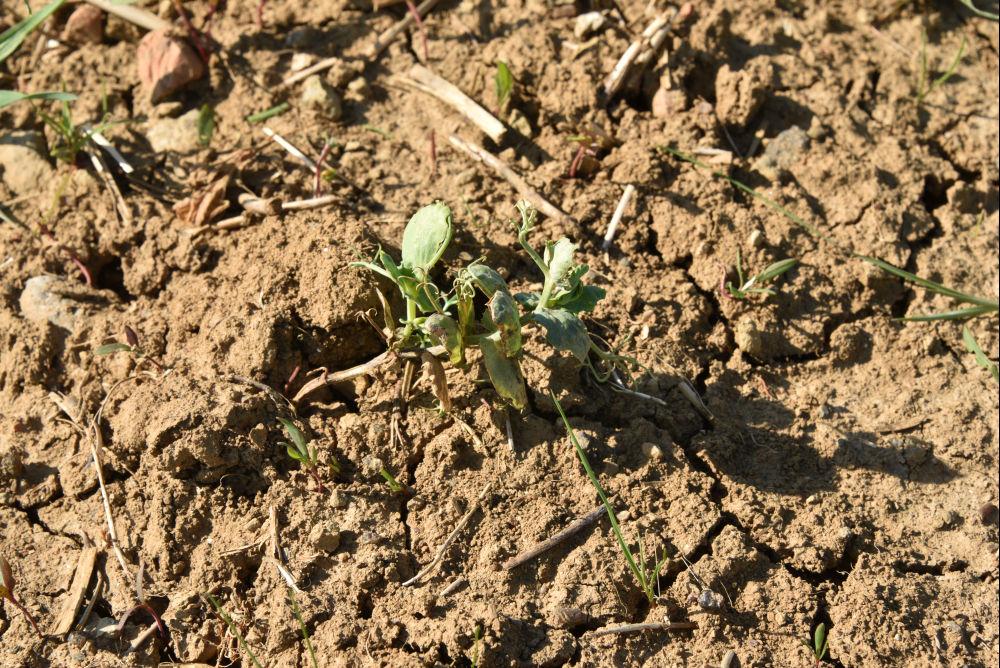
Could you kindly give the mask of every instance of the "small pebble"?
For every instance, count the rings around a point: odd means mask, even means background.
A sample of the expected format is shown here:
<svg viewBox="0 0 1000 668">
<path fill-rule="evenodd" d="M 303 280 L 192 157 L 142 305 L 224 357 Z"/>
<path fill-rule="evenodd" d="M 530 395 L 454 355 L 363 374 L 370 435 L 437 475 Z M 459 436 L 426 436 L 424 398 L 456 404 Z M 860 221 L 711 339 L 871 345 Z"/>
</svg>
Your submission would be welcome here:
<svg viewBox="0 0 1000 668">
<path fill-rule="evenodd" d="M 303 81 L 300 99 L 303 107 L 318 112 L 332 120 L 338 120 L 342 114 L 342 103 L 339 93 L 318 75 L 311 75 Z"/>
<path fill-rule="evenodd" d="M 734 650 L 729 650 L 724 656 L 720 664 L 720 668 L 738 668 L 739 662 L 736 654 Z"/>
<path fill-rule="evenodd" d="M 336 551 L 340 544 L 341 539 L 341 535 L 340 531 L 327 522 L 321 521 L 314 526 L 311 531 L 309 537 L 310 543 L 318 550 L 329 553 Z"/>
<path fill-rule="evenodd" d="M 998 515 L 1000 515 L 1000 511 L 996 505 L 991 503 L 987 503 L 980 507 L 980 518 L 982 523 L 987 526 L 992 525 L 996 525 L 998 522 Z"/>
<path fill-rule="evenodd" d="M 602 12 L 597 11 L 593 11 L 577 15 L 574 27 L 574 34 L 576 38 L 583 39 L 603 28 L 606 20 Z"/>
</svg>

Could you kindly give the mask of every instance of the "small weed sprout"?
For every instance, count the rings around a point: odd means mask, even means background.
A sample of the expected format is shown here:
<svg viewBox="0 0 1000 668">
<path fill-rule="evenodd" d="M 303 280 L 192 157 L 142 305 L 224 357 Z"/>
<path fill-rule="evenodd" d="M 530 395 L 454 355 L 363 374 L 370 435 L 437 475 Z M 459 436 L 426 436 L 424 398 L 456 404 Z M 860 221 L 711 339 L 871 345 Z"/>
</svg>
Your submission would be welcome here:
<svg viewBox="0 0 1000 668">
<path fill-rule="evenodd" d="M 137 612 L 144 611 L 154 620 L 161 637 L 165 640 L 168 638 L 168 632 L 161 618 L 149 601 L 144 595 L 143 583 L 144 571 L 144 563 L 140 560 L 139 566 L 134 584 L 134 589 L 137 603 L 130 609 L 126 611 L 119 621 L 117 628 L 118 633 L 121 633 L 130 617 Z"/>
<path fill-rule="evenodd" d="M 590 464 L 585 452 L 579 442 L 561 405 L 553 393 L 549 395 L 553 401 L 566 428 L 570 440 L 574 446 L 577 455 L 587 475 L 598 494 L 607 513 L 614 533 L 629 568 L 650 604 L 656 601 L 658 580 L 662 568 L 667 561 L 666 557 L 659 561 L 654 560 L 651 567 L 647 564 L 642 540 L 639 544 L 640 552 L 638 560 L 625 539 L 614 509 Z"/>
<path fill-rule="evenodd" d="M 139 338 L 136 332 L 130 326 L 124 325 L 125 342 L 117 341 L 100 345 L 94 350 L 94 354 L 98 356 L 105 356 L 121 352 L 126 352 L 133 356 L 137 361 L 138 365 L 147 360 L 152 364 L 162 373 L 165 371 L 165 367 L 154 357 L 149 355 L 139 347 Z"/>
<path fill-rule="evenodd" d="M 955 73 L 965 52 L 967 40 L 963 37 L 956 55 L 945 72 L 931 81 L 927 50 L 927 36 L 924 31 L 921 35 L 920 63 L 918 73 L 916 102 L 918 106 L 922 106 L 928 95 L 945 84 Z"/>
<path fill-rule="evenodd" d="M 94 126 L 85 126 L 77 125 L 73 120 L 68 101 L 62 101 L 58 113 L 54 115 L 47 113 L 36 106 L 35 112 L 57 136 L 57 141 L 50 150 L 51 155 L 56 159 L 70 165 L 75 164 L 79 153 L 88 143 L 94 134 L 105 130 L 116 123 L 110 120 L 110 116 L 106 111 L 100 123 Z"/>
<path fill-rule="evenodd" d="M 211 144 L 211 140 L 215 129 L 216 117 L 214 108 L 208 104 L 203 104 L 199 110 L 197 122 L 198 139 L 199 143 L 202 147 L 207 147 Z"/>
<path fill-rule="evenodd" d="M 481 627 L 478 623 L 474 626 L 473 637 L 473 644 L 471 651 L 470 661 L 472 668 L 478 668 L 481 655 Z"/>
<path fill-rule="evenodd" d="M 498 117 L 502 115 L 511 100 L 514 87 L 514 79 L 510 69 L 506 62 L 499 60 L 496 63 L 496 71 L 494 77 L 494 91 L 497 102 L 496 113 Z"/>
<path fill-rule="evenodd" d="M 379 250 L 373 262 L 353 262 L 387 278 L 396 285 L 404 299 L 406 312 L 398 328 L 385 300 L 386 337 L 391 348 L 424 350 L 438 343 L 444 347 L 452 364 L 465 365 L 467 349 L 479 348 L 492 385 L 503 399 L 519 410 L 528 403 L 520 362 L 524 325 L 539 325 L 545 332 L 547 342 L 556 349 L 571 352 L 601 383 L 617 376 L 619 371 L 628 375 L 639 367 L 635 360 L 597 346 L 579 315 L 593 310 L 606 293 L 600 288 L 582 283 L 589 267 L 573 261 L 578 246 L 565 237 L 546 244 L 540 255 L 527 240 L 535 226 L 537 212 L 526 200 L 516 204 L 521 216 L 517 240 L 545 278 L 541 293 L 512 293 L 500 273 L 478 260 L 459 270 L 451 290 L 446 292 L 433 281 L 431 274 L 453 237 L 451 210 L 441 202 L 422 207 L 409 221 L 403 233 L 401 261 L 397 263 L 385 250 Z M 478 314 L 474 299 L 482 294 L 488 300 Z"/>
<path fill-rule="evenodd" d="M 403 492 L 405 488 L 393 475 L 384 465 L 379 472 L 382 477 L 393 493 L 398 493 Z"/>
<path fill-rule="evenodd" d="M 972 305 L 943 312 L 905 317 L 899 320 L 906 321 L 924 322 L 943 320 L 966 320 L 977 317 L 1000 314 L 1000 303 L 994 300 L 965 293 L 908 272 L 880 259 L 867 256 L 858 256 L 863 260 L 897 277 L 934 293 L 943 295 L 962 305 Z M 999 384 L 1000 380 L 996 364 L 990 361 L 967 327 L 963 327 L 963 342 L 966 348 L 975 355 L 977 365 L 988 371 Z"/>
<path fill-rule="evenodd" d="M 813 632 L 813 638 L 812 643 L 805 640 L 801 641 L 809 649 L 813 656 L 814 660 L 814 666 L 818 668 L 822 662 L 828 650 L 828 641 L 825 623 L 820 623 Z"/>
<path fill-rule="evenodd" d="M 798 262 L 794 259 L 784 259 L 773 263 L 763 270 L 747 279 L 744 274 L 741 255 L 737 248 L 736 267 L 738 278 L 738 287 L 730 282 L 726 283 L 724 292 L 736 299 L 746 299 L 753 294 L 760 294 L 768 296 L 773 296 L 777 293 L 773 288 L 765 286 L 777 277 L 787 272 Z"/>
<path fill-rule="evenodd" d="M 0 556 L 0 601 L 5 599 L 11 602 L 24 616 L 29 622 L 36 633 L 41 638 L 46 637 L 40 630 L 34 618 L 23 605 L 19 602 L 14 593 L 16 585 L 10 564 L 1 554 Z"/>
<path fill-rule="evenodd" d="M 250 648 L 239 629 L 230 616 L 221 606 L 215 597 L 210 594 L 202 593 L 200 595 L 203 600 L 208 602 L 227 626 L 231 634 L 236 637 L 242 649 L 250 658 L 253 664 L 257 668 L 264 668 Z"/>
<path fill-rule="evenodd" d="M 312 667 L 318 668 L 318 661 L 306 626 L 299 605 L 291 589 L 288 593 L 289 599 L 293 614 L 299 626 L 303 639 L 304 644 L 309 654 Z"/>
<path fill-rule="evenodd" d="M 299 429 L 293 421 L 285 418 L 278 418 L 288 436 L 290 443 L 283 443 L 289 456 L 300 463 L 307 474 L 313 478 L 318 492 L 325 493 L 326 490 L 322 480 L 316 448 L 309 445 L 309 440 L 303 431 Z M 338 472 L 339 467 L 335 461 L 331 466 L 335 473 Z"/>
</svg>

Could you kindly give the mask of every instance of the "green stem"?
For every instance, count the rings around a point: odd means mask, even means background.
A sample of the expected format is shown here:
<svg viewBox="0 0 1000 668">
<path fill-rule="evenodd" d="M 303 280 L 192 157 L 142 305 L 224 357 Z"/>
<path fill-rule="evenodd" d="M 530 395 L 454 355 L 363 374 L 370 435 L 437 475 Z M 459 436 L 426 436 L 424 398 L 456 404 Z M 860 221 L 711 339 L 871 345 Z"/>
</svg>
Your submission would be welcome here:
<svg viewBox="0 0 1000 668">
<path fill-rule="evenodd" d="M 535 263 L 543 274 L 543 275 L 548 282 L 549 274 L 548 267 L 543 260 L 527 241 L 527 232 L 521 231 L 518 235 L 518 241 L 522 247 Z"/>
<path fill-rule="evenodd" d="M 404 343 L 411 335 L 414 328 L 414 322 L 417 316 L 417 306 L 416 301 L 407 297 L 406 299 L 407 313 L 405 325 L 402 337 Z"/>
</svg>

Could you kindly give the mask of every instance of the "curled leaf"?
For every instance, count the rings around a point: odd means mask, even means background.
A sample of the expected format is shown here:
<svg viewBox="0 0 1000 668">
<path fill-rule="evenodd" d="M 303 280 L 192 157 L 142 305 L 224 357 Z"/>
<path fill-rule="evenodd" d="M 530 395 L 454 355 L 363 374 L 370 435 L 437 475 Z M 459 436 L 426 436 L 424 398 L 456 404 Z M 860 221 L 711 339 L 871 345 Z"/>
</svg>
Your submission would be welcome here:
<svg viewBox="0 0 1000 668">
<path fill-rule="evenodd" d="M 440 360 L 425 350 L 422 355 L 423 363 L 431 369 L 433 383 L 432 386 L 434 394 L 440 403 L 441 409 L 446 413 L 451 411 L 451 404 L 447 380 L 444 368 Z"/>
<path fill-rule="evenodd" d="M 500 274 L 491 268 L 481 263 L 471 264 L 465 271 L 476 286 L 488 297 L 492 297 L 498 291 L 509 292 L 507 283 Z"/>
<path fill-rule="evenodd" d="M 492 339 L 483 337 L 480 341 L 480 347 L 491 382 L 499 395 L 517 409 L 523 409 L 527 403 L 527 397 L 523 377 L 516 359 L 507 358 Z"/>
<path fill-rule="evenodd" d="M 449 315 L 435 313 L 428 317 L 424 324 L 424 329 L 448 351 L 451 364 L 461 364 L 464 360 L 464 347 L 461 333 L 455 320 Z"/>
<path fill-rule="evenodd" d="M 549 272 L 549 279 L 555 282 L 562 280 L 573 267 L 573 260 L 575 252 L 578 246 L 572 242 L 568 238 L 562 237 L 554 244 L 548 245 L 545 250 L 545 259 Z"/>
<path fill-rule="evenodd" d="M 507 291 L 497 291 L 489 301 L 487 312 L 484 316 L 487 320 L 487 325 L 491 325 L 499 334 L 501 349 L 506 356 L 511 357 L 515 355 L 520 351 L 522 346 L 521 325 L 517 304 Z"/>
</svg>

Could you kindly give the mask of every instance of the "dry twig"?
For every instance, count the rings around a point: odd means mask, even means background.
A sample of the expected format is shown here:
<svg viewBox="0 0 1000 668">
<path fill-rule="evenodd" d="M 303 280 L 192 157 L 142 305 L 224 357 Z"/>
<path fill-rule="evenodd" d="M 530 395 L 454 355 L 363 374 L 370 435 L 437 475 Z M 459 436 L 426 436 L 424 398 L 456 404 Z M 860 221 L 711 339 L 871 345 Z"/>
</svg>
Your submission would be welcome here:
<svg viewBox="0 0 1000 668">
<path fill-rule="evenodd" d="M 605 635 L 616 634 L 629 633 L 649 630 L 660 631 L 683 630 L 689 630 L 698 628 L 698 624 L 694 622 L 675 622 L 673 623 L 646 623 L 628 624 L 615 627 L 608 627 L 596 630 L 591 633 L 589 637 L 596 637 Z"/>
<path fill-rule="evenodd" d="M 400 33 L 404 31 L 407 27 L 415 22 L 414 13 L 409 12 L 395 24 L 379 35 L 368 54 L 369 58 L 374 59 L 378 57 Z M 424 0 L 416 9 L 415 14 L 422 20 L 440 0 Z"/>
<path fill-rule="evenodd" d="M 168 30 L 172 27 L 169 22 L 142 8 L 109 0 L 85 0 L 90 4 L 105 12 L 150 31 L 163 30 Z"/>
<path fill-rule="evenodd" d="M 566 527 L 549 538 L 542 541 L 504 562 L 503 566 L 504 570 L 511 570 L 533 559 L 566 540 L 575 534 L 598 521 L 602 515 L 606 514 L 606 508 L 602 505 L 574 521 Z"/>
<path fill-rule="evenodd" d="M 602 243 L 602 250 L 606 251 L 609 250 L 615 234 L 626 209 L 636 190 L 634 185 L 628 184 L 625 188 L 610 222 Z"/>
<path fill-rule="evenodd" d="M 521 197 L 527 200 L 546 216 L 565 222 L 571 222 L 572 218 L 540 195 L 537 191 L 528 184 L 526 180 L 515 172 L 501 160 L 481 147 L 466 141 L 451 133 L 448 138 L 450 143 L 456 148 L 476 160 L 489 166 L 500 176 L 507 181 L 517 190 Z"/>
<path fill-rule="evenodd" d="M 463 115 L 496 143 L 501 143 L 507 133 L 504 124 L 453 84 L 422 65 L 416 64 L 411 67 L 406 76 L 397 78 L 400 82 L 435 97 L 453 108 Z"/>
</svg>

